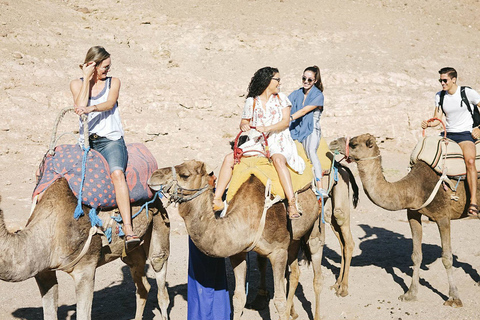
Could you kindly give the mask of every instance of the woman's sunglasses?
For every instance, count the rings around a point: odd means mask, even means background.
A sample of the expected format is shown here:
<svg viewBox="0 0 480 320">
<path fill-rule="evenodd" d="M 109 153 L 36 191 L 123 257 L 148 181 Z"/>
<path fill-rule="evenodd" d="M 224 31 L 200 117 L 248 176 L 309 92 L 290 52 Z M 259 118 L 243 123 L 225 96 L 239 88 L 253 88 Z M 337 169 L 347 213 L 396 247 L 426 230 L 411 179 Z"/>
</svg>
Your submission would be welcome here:
<svg viewBox="0 0 480 320">
<path fill-rule="evenodd" d="M 302 78 L 302 82 L 308 81 L 306 82 L 310 83 L 314 82 L 314 79 L 308 78 L 304 76 Z"/>
</svg>

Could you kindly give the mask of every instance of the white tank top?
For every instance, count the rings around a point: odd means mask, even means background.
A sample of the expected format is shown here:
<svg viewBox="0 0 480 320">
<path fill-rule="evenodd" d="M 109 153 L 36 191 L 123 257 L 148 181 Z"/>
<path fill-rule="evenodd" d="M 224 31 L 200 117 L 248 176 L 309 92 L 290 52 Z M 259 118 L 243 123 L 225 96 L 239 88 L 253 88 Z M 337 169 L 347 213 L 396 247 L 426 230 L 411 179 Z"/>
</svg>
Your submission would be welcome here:
<svg viewBox="0 0 480 320">
<path fill-rule="evenodd" d="M 124 136 L 124 132 L 122 126 L 118 108 L 118 103 L 117 101 L 111 110 L 100 112 L 95 111 L 88 114 L 88 126 L 90 135 L 94 133 L 100 136 L 105 137 L 111 140 L 117 140 Z M 96 97 L 90 97 L 87 106 L 97 105 L 107 101 L 111 85 L 111 77 L 107 77 L 104 88 Z M 82 145 L 84 140 L 83 126 L 80 119 L 80 133 L 79 140 Z"/>
</svg>

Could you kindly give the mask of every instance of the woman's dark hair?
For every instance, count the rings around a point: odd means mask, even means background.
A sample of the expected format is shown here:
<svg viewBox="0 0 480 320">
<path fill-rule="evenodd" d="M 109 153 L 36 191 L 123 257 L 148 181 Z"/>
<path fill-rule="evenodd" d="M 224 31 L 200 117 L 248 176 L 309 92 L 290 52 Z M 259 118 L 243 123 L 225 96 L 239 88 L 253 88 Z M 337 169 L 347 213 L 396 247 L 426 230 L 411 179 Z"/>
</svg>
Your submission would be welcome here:
<svg viewBox="0 0 480 320">
<path fill-rule="evenodd" d="M 265 91 L 265 90 L 269 85 L 274 75 L 279 72 L 277 68 L 269 67 L 265 67 L 256 71 L 249 84 L 247 97 L 254 97 L 258 96 Z"/>
<path fill-rule="evenodd" d="M 315 82 L 314 84 L 319 90 L 323 92 L 324 88 L 323 87 L 323 83 L 322 83 L 320 70 L 318 66 L 314 65 L 315 66 L 307 67 L 304 71 L 304 72 L 309 71 L 313 72 L 315 75 Z"/>
<path fill-rule="evenodd" d="M 94 61 L 96 64 L 96 66 L 99 66 L 102 62 L 110 57 L 110 54 L 106 51 L 104 47 L 100 46 L 92 46 L 88 51 L 86 55 L 84 63 L 89 63 L 87 62 Z M 84 66 L 79 64 L 80 68 Z"/>
<path fill-rule="evenodd" d="M 457 78 L 457 72 L 454 68 L 450 67 L 445 67 L 441 69 L 440 68 L 439 73 L 440 75 L 445 74 L 452 79 L 455 78 Z"/>
</svg>

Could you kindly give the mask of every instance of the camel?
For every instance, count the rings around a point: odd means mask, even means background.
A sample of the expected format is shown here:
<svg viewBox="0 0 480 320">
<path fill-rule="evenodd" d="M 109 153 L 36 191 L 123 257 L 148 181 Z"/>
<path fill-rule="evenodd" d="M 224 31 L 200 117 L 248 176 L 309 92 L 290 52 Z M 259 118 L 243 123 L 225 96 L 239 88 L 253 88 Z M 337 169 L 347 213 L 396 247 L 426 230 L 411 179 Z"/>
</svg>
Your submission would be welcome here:
<svg viewBox="0 0 480 320">
<path fill-rule="evenodd" d="M 274 281 L 274 304 L 280 320 L 289 319 L 289 314 L 295 314 L 293 307 L 293 297 L 298 284 L 299 274 L 297 255 L 301 242 L 305 243 L 304 250 L 310 251 L 314 274 L 315 305 L 314 319 L 320 320 L 319 298 L 322 287 L 321 264 L 324 241 L 324 224 L 319 221 L 319 206 L 314 193 L 309 186 L 298 193 L 298 203 L 303 213 L 301 218 L 293 221 L 288 219 L 284 202 L 277 202 L 266 213 L 266 224 L 258 240 L 255 241 L 265 203 L 265 187 L 258 178 L 252 175 L 239 189 L 229 204 L 228 209 L 224 218 L 218 218 L 212 209 L 213 193 L 213 186 L 208 184 L 210 177 L 203 162 L 190 160 L 176 166 L 157 169 L 147 182 L 153 190 L 160 190 L 173 202 L 178 203 L 178 212 L 185 222 L 187 231 L 195 245 L 204 253 L 213 257 L 230 257 L 235 277 L 235 289 L 233 299 L 233 320 L 239 320 L 246 302 L 245 287 L 247 249 L 253 244 L 255 253 L 267 257 L 272 265 Z M 289 292 L 287 299 L 284 276 L 287 262 L 291 269 Z"/>
<path fill-rule="evenodd" d="M 442 249 L 442 261 L 446 270 L 449 286 L 448 300 L 443 303 L 447 306 L 459 307 L 463 305 L 453 278 L 453 271 L 452 267 L 453 261 L 450 237 L 450 220 L 467 217 L 468 204 L 466 200 L 470 198 L 463 182 L 459 182 L 456 193 L 458 201 L 451 200 L 452 190 L 440 188 L 431 203 L 425 207 L 421 208 L 432 192 L 440 177 L 432 168 L 422 161 L 418 161 L 407 175 L 399 181 L 393 182 L 386 181 L 382 171 L 381 157 L 374 135 L 364 134 L 351 139 L 348 145 L 349 152 L 346 151 L 346 141 L 343 137 L 330 143 L 330 150 L 337 150 L 346 155 L 357 164 L 358 170 L 366 194 L 373 203 L 387 210 L 393 211 L 407 209 L 407 215 L 412 234 L 413 248 L 412 258 L 413 264 L 413 271 L 411 284 L 407 292 L 398 298 L 405 301 L 416 300 L 419 287 L 419 272 L 422 259 L 422 226 L 421 215 L 425 215 L 431 220 L 436 222 L 440 233 Z"/>
<path fill-rule="evenodd" d="M 358 202 L 358 187 L 354 177 L 350 169 L 336 162 L 336 166 L 338 170 L 338 180 L 331 189 L 331 198 L 327 199 L 325 203 L 325 221 L 329 223 L 340 244 L 341 252 L 341 259 L 340 270 L 336 283 L 329 288 L 335 290 L 335 295 L 343 297 L 348 296 L 348 280 L 349 270 L 353 253 L 354 243 L 350 227 L 350 192 L 349 185 L 351 182 L 353 193 L 353 205 L 355 209 Z M 257 295 L 251 305 L 255 310 L 262 310 L 267 306 L 268 300 L 266 286 L 266 259 L 262 256 L 257 256 L 258 266 L 260 273 L 260 284 L 258 290 Z"/>
<path fill-rule="evenodd" d="M 68 266 L 80 253 L 88 236 L 91 225 L 88 217 L 89 207 L 83 206 L 85 215 L 76 220 L 72 217 L 77 204 L 77 200 L 63 177 L 53 183 L 44 193 L 24 229 L 11 234 L 6 229 L 2 210 L 0 210 L 0 280 L 12 282 L 20 282 L 35 276 L 42 298 L 44 320 L 57 319 L 58 288 L 56 270 L 63 270 L 74 278 L 77 301 L 76 320 L 90 320 L 94 287 L 95 268 L 121 257 L 125 242 L 113 231 L 111 244 L 102 245 L 102 239 L 99 234 L 93 236 L 87 252 L 74 266 Z M 123 260 L 130 268 L 136 287 L 136 312 L 135 319 L 141 319 L 150 287 L 145 274 L 145 264 L 148 256 L 155 272 L 158 289 L 158 301 L 163 320 L 167 319 L 167 309 L 170 302 L 166 287 L 166 276 L 169 253 L 169 223 L 167 213 L 158 199 L 150 206 L 148 218 L 144 211 L 134 219 L 135 233 L 142 237 L 143 244 L 128 253 Z M 100 212 L 99 216 L 105 225 L 114 213 L 110 212 Z M 134 205 L 131 212 L 135 212 L 141 208 Z"/>
</svg>

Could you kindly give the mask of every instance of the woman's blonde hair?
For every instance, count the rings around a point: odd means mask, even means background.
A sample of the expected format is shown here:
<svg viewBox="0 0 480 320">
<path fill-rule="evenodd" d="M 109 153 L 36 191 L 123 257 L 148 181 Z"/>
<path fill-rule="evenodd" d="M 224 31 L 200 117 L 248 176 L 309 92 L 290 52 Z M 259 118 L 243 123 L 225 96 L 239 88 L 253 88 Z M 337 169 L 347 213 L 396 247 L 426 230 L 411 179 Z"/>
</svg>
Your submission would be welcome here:
<svg viewBox="0 0 480 320">
<path fill-rule="evenodd" d="M 85 58 L 84 64 L 93 61 L 95 62 L 96 66 L 99 66 L 102 62 L 110 57 L 110 54 L 106 51 L 104 47 L 100 46 L 92 46 L 88 51 Z M 83 67 L 82 63 L 78 66 L 83 69 Z"/>
</svg>

